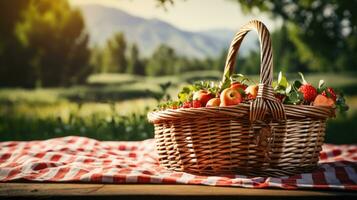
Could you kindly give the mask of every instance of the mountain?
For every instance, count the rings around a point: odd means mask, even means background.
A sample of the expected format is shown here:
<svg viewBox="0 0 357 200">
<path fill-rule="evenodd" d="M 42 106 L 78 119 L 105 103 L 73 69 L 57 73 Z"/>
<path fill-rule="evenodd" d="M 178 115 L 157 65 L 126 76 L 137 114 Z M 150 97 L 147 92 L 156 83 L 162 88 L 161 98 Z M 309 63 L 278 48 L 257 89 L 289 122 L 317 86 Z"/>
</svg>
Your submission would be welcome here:
<svg viewBox="0 0 357 200">
<path fill-rule="evenodd" d="M 259 47 L 258 38 L 256 34 L 256 33 L 249 32 L 245 37 L 240 48 L 239 54 L 243 56 L 247 56 L 248 55 L 250 51 L 257 50 Z M 236 32 L 236 31 L 231 30 L 227 29 L 212 29 L 210 30 L 200 31 L 199 33 L 207 36 L 219 39 L 222 41 L 227 42 L 229 45 L 234 36 Z"/>
<path fill-rule="evenodd" d="M 150 56 L 157 46 L 161 44 L 166 44 L 174 48 L 178 54 L 190 57 L 201 58 L 208 56 L 218 56 L 223 49 L 228 49 L 230 42 L 234 35 L 234 31 L 228 30 L 210 30 L 199 32 L 193 32 L 182 30 L 166 22 L 156 19 L 147 19 L 131 15 L 119 9 L 94 4 L 80 5 L 79 7 L 82 11 L 90 37 L 90 45 L 101 45 L 105 44 L 106 40 L 112 36 L 115 32 L 123 32 L 126 38 L 129 43 L 137 43 L 139 47 L 140 51 L 143 56 Z"/>
</svg>

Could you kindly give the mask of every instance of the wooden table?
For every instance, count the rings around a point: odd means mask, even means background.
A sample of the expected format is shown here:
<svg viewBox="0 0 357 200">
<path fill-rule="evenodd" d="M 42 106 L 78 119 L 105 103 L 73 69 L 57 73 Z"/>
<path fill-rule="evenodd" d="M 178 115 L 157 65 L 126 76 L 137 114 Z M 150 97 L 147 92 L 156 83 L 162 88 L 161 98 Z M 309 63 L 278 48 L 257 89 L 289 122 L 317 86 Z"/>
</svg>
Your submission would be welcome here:
<svg viewBox="0 0 357 200">
<path fill-rule="evenodd" d="M 319 199 L 357 199 L 357 192 L 331 191 L 294 190 L 262 189 L 251 189 L 227 187 L 197 186 L 199 185 L 175 185 L 135 184 L 98 184 L 66 183 L 0 183 L 0 199 L 83 199 L 87 200 L 92 199 L 155 199 L 163 198 L 168 199 L 223 199 L 255 199 L 259 198 L 266 199 Z"/>
</svg>

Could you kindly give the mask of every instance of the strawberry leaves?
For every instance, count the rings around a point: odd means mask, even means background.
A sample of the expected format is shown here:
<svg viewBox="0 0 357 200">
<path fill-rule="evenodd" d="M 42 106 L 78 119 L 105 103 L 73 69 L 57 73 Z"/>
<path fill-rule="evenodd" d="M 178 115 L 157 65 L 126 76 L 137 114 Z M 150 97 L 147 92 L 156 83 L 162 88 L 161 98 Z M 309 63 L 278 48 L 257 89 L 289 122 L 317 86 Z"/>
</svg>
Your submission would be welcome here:
<svg viewBox="0 0 357 200">
<path fill-rule="evenodd" d="M 299 80 L 295 80 L 291 86 L 290 84 L 290 91 L 286 93 L 287 97 L 284 102 L 286 104 L 290 104 L 297 105 L 303 102 L 304 98 L 302 93 L 298 91 L 298 90 L 302 84 Z"/>
</svg>

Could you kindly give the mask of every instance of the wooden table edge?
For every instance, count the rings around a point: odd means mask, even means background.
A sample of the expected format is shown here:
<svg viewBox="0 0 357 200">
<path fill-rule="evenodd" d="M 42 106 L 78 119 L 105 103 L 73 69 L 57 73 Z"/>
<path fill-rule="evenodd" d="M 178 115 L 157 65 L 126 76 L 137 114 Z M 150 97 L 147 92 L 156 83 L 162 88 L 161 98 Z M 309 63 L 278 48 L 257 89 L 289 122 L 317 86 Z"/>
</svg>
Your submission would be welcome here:
<svg viewBox="0 0 357 200">
<path fill-rule="evenodd" d="M 335 197 L 348 196 L 357 198 L 357 192 L 350 191 L 310 190 L 294 190 L 272 189 L 255 189 L 232 187 L 218 187 L 198 185 L 182 185 L 144 184 L 98 184 L 76 183 L 0 183 L 0 197 L 13 197 L 20 196 L 24 197 L 39 196 L 217 196 L 262 197 Z"/>
</svg>

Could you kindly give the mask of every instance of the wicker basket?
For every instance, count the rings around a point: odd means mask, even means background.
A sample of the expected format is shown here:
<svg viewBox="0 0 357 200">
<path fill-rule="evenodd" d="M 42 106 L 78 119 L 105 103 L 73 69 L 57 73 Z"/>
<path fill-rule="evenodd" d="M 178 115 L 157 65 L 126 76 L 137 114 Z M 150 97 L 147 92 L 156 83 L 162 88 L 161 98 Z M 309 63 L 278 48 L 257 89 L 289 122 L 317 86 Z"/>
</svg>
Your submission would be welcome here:
<svg viewBox="0 0 357 200">
<path fill-rule="evenodd" d="M 326 119 L 334 115 L 334 110 L 330 108 L 304 105 L 284 105 L 274 97 L 272 85 L 273 73 L 273 62 L 271 40 L 269 32 L 263 23 L 253 20 L 241 28 L 232 41 L 227 58 L 224 74 L 231 74 L 234 68 L 236 55 L 244 36 L 251 30 L 257 31 L 260 40 L 261 60 L 260 82 L 257 98 L 250 104 L 241 103 L 235 106 L 200 108 L 172 109 L 147 113 L 150 122 L 154 123 L 156 144 L 160 162 L 162 166 L 170 170 L 208 175 L 235 174 L 267 176 L 275 176 L 288 175 L 311 171 L 317 166 L 321 149 L 324 139 Z M 223 81 L 228 77 L 223 76 Z"/>
</svg>

